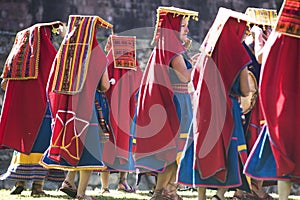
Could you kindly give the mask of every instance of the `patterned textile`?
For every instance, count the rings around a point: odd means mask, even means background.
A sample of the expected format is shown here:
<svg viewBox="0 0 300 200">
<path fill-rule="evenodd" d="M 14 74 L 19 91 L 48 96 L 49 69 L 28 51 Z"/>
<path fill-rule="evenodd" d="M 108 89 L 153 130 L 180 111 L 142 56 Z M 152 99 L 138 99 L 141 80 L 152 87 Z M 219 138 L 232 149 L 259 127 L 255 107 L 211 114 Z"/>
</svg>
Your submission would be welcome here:
<svg viewBox="0 0 300 200">
<path fill-rule="evenodd" d="M 64 181 L 65 177 L 65 175 L 64 171 L 59 170 L 55 169 L 51 169 L 49 170 L 45 168 L 38 164 L 43 154 L 41 153 L 32 153 L 28 155 L 26 155 L 16 151 L 15 150 L 10 164 L 10 165 L 7 170 L 7 172 L 1 175 L 0 176 L 0 180 L 4 180 L 9 179 L 14 180 L 25 181 L 23 180 L 30 181 L 42 181 L 46 180 L 60 183 Z"/>
<path fill-rule="evenodd" d="M 120 36 L 112 35 L 111 38 L 112 46 L 112 50 L 114 63 L 114 67 L 116 68 L 120 68 L 137 70 L 136 67 L 136 41 L 135 36 Z"/>
<path fill-rule="evenodd" d="M 101 150 L 98 131 L 99 124 L 96 118 L 96 111 L 94 108 L 96 90 L 102 75 L 107 67 L 108 61 L 96 38 L 96 26 L 101 23 L 100 27 L 112 26 L 97 16 L 70 16 L 68 33 L 65 37 L 53 63 L 51 72 L 48 79 L 47 92 L 54 123 L 49 151 L 44 156 L 55 162 L 59 163 L 59 168 L 69 169 L 74 167 L 89 168 L 103 168 L 101 156 Z M 90 151 L 93 151 L 94 158 L 91 157 Z M 90 147 L 94 145 L 92 149 L 86 149 Z"/>
<path fill-rule="evenodd" d="M 36 79 L 38 75 L 38 70 L 40 55 L 40 31 L 41 27 L 46 26 L 51 26 L 62 25 L 62 22 L 57 21 L 50 23 L 43 23 L 37 24 L 31 27 L 21 31 L 17 33 L 12 49 L 5 63 L 3 71 L 2 78 L 8 79 L 19 80 Z"/>
<path fill-rule="evenodd" d="M 275 30 L 281 33 L 295 37 L 299 38 L 300 36 L 300 0 L 285 0 L 280 12 L 278 22 Z"/>
<path fill-rule="evenodd" d="M 85 17 L 78 15 L 71 15 L 69 19 L 68 29 L 68 33 L 65 38 L 59 50 L 59 53 L 57 57 L 55 76 L 54 78 L 53 87 L 54 92 L 65 94 L 74 94 L 78 93 L 82 90 L 86 77 L 89 64 L 90 56 L 92 49 L 91 45 L 95 32 L 96 24 L 108 28 L 112 28 L 112 25 L 97 16 L 85 16 Z"/>
</svg>

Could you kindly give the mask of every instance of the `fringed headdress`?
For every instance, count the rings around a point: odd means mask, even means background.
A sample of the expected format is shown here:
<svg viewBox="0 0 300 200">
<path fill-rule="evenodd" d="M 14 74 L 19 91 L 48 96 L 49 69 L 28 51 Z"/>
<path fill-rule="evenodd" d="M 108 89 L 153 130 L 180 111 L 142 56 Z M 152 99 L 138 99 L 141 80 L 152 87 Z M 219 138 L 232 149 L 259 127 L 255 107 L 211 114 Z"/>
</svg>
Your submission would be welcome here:
<svg viewBox="0 0 300 200">
<path fill-rule="evenodd" d="M 154 36 L 152 41 L 152 45 L 157 39 L 157 35 L 158 31 L 161 27 L 161 19 L 160 15 L 164 13 L 171 13 L 175 16 L 173 17 L 177 16 L 182 15 L 184 19 L 190 19 L 190 17 L 196 21 L 198 21 L 198 12 L 184 9 L 178 8 L 171 6 L 173 7 L 158 7 L 157 12 L 157 18 L 154 32 Z"/>
<path fill-rule="evenodd" d="M 273 9 L 256 8 L 250 7 L 248 9 L 247 7 L 245 14 L 249 16 L 253 19 L 255 20 L 256 25 L 269 26 L 273 27 L 276 25 L 277 17 L 277 11 Z"/>
</svg>

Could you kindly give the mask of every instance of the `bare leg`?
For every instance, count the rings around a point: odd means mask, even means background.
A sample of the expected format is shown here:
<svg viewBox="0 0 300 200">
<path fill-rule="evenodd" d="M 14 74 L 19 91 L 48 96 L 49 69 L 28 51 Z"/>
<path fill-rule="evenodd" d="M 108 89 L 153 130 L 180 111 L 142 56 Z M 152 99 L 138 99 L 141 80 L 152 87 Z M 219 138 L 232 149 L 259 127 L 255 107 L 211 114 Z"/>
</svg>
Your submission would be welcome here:
<svg viewBox="0 0 300 200">
<path fill-rule="evenodd" d="M 32 192 L 31 191 L 31 196 L 40 195 L 46 195 L 44 191 L 43 190 L 44 181 L 33 181 L 31 190 Z"/>
<path fill-rule="evenodd" d="M 258 197 L 263 198 L 268 196 L 268 194 L 262 189 L 263 181 L 261 180 L 254 180 L 251 182 L 252 188 L 252 190 Z"/>
<path fill-rule="evenodd" d="M 102 190 L 101 192 L 102 194 L 107 193 L 109 193 L 108 184 L 109 186 L 109 178 L 110 172 L 101 172 L 101 182 L 102 182 L 101 186 Z"/>
<path fill-rule="evenodd" d="M 164 189 L 165 189 L 170 181 L 174 179 L 172 177 L 174 174 L 174 172 L 172 171 L 176 170 L 177 166 L 176 163 L 172 163 L 171 165 L 167 166 L 164 172 L 162 173 L 158 173 L 157 177 L 157 181 L 156 185 L 152 198 L 149 200 L 158 200 L 164 198 L 162 197 L 163 193 Z"/>
<path fill-rule="evenodd" d="M 120 180 L 125 180 L 126 182 L 127 178 L 127 172 L 119 172 L 120 178 Z"/>
<path fill-rule="evenodd" d="M 172 164 L 166 167 L 165 171 L 162 173 L 158 173 L 157 178 L 157 182 L 155 190 L 159 190 L 166 187 L 167 185 L 170 181 L 174 180 L 174 178 L 172 177 L 174 174 L 174 170 L 176 170 L 176 166 L 177 167 L 175 163 Z"/>
<path fill-rule="evenodd" d="M 289 181 L 278 181 L 278 188 L 279 200 L 288 200 L 288 196 L 290 195 L 291 189 L 291 182 Z"/>
<path fill-rule="evenodd" d="M 90 170 L 81 170 L 80 172 L 80 176 L 77 192 L 77 196 L 84 197 L 85 195 L 86 190 L 89 180 L 92 171 Z"/>
<path fill-rule="evenodd" d="M 75 171 L 68 171 L 68 172 L 65 179 L 62 184 L 59 190 L 65 193 L 69 196 L 73 198 L 75 198 L 77 194 L 77 189 L 74 182 L 75 181 L 75 177 L 77 172 Z"/>
<path fill-rule="evenodd" d="M 77 172 L 75 171 L 68 171 L 67 175 L 65 179 L 65 181 L 66 181 L 71 184 L 72 188 L 76 188 L 75 183 L 75 177 Z M 63 181 L 63 186 L 65 184 Z"/>
<path fill-rule="evenodd" d="M 227 190 L 227 188 L 220 188 L 217 190 L 217 194 L 216 194 L 220 199 L 225 200 L 225 194 Z"/>
<path fill-rule="evenodd" d="M 198 192 L 198 200 L 206 200 L 206 188 L 202 187 L 199 187 L 197 188 Z"/>
</svg>

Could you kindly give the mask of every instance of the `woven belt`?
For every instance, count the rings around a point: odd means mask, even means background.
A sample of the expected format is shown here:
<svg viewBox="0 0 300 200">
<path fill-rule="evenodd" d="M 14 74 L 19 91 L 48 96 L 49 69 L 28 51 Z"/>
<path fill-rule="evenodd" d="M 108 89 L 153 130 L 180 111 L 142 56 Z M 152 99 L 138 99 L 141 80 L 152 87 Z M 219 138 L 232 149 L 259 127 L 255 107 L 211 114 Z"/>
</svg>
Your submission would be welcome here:
<svg viewBox="0 0 300 200">
<path fill-rule="evenodd" d="M 188 84 L 189 83 L 179 83 L 175 84 L 172 84 L 172 87 L 174 92 L 183 93 L 189 93 Z"/>
</svg>

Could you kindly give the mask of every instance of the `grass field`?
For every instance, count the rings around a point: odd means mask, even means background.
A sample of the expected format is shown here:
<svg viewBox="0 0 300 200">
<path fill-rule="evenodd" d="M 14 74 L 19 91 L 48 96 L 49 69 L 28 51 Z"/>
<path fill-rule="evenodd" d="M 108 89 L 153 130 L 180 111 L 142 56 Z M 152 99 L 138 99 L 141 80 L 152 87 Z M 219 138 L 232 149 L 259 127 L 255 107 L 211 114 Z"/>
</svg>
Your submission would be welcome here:
<svg viewBox="0 0 300 200">
<path fill-rule="evenodd" d="M 23 191 L 21 195 L 10 195 L 10 191 L 8 190 L 0 190 L 0 200 L 51 200 L 72 199 L 63 193 L 59 191 L 49 190 L 50 191 L 45 191 L 47 194 L 47 196 L 39 197 L 32 197 L 30 196 L 30 192 L 29 190 Z M 150 199 L 151 195 L 150 196 L 149 191 L 137 191 L 137 193 L 133 194 L 126 193 L 114 190 L 111 190 L 109 194 L 105 194 L 104 196 L 100 194 L 100 190 L 96 190 L 92 191 L 90 189 L 87 193 L 87 194 L 97 198 L 99 200 L 125 199 L 129 200 L 145 200 Z M 181 191 L 177 193 L 179 193 L 181 197 L 185 200 L 197 200 L 197 192 L 187 191 Z M 215 194 L 215 191 L 209 190 L 207 192 L 208 200 Z M 233 192 L 227 192 L 226 195 L 227 199 L 229 199 L 233 196 Z M 291 196 L 290 199 L 293 200 L 300 200 L 300 196 Z M 276 199 L 278 199 L 278 195 L 274 194 L 270 194 Z"/>
</svg>

